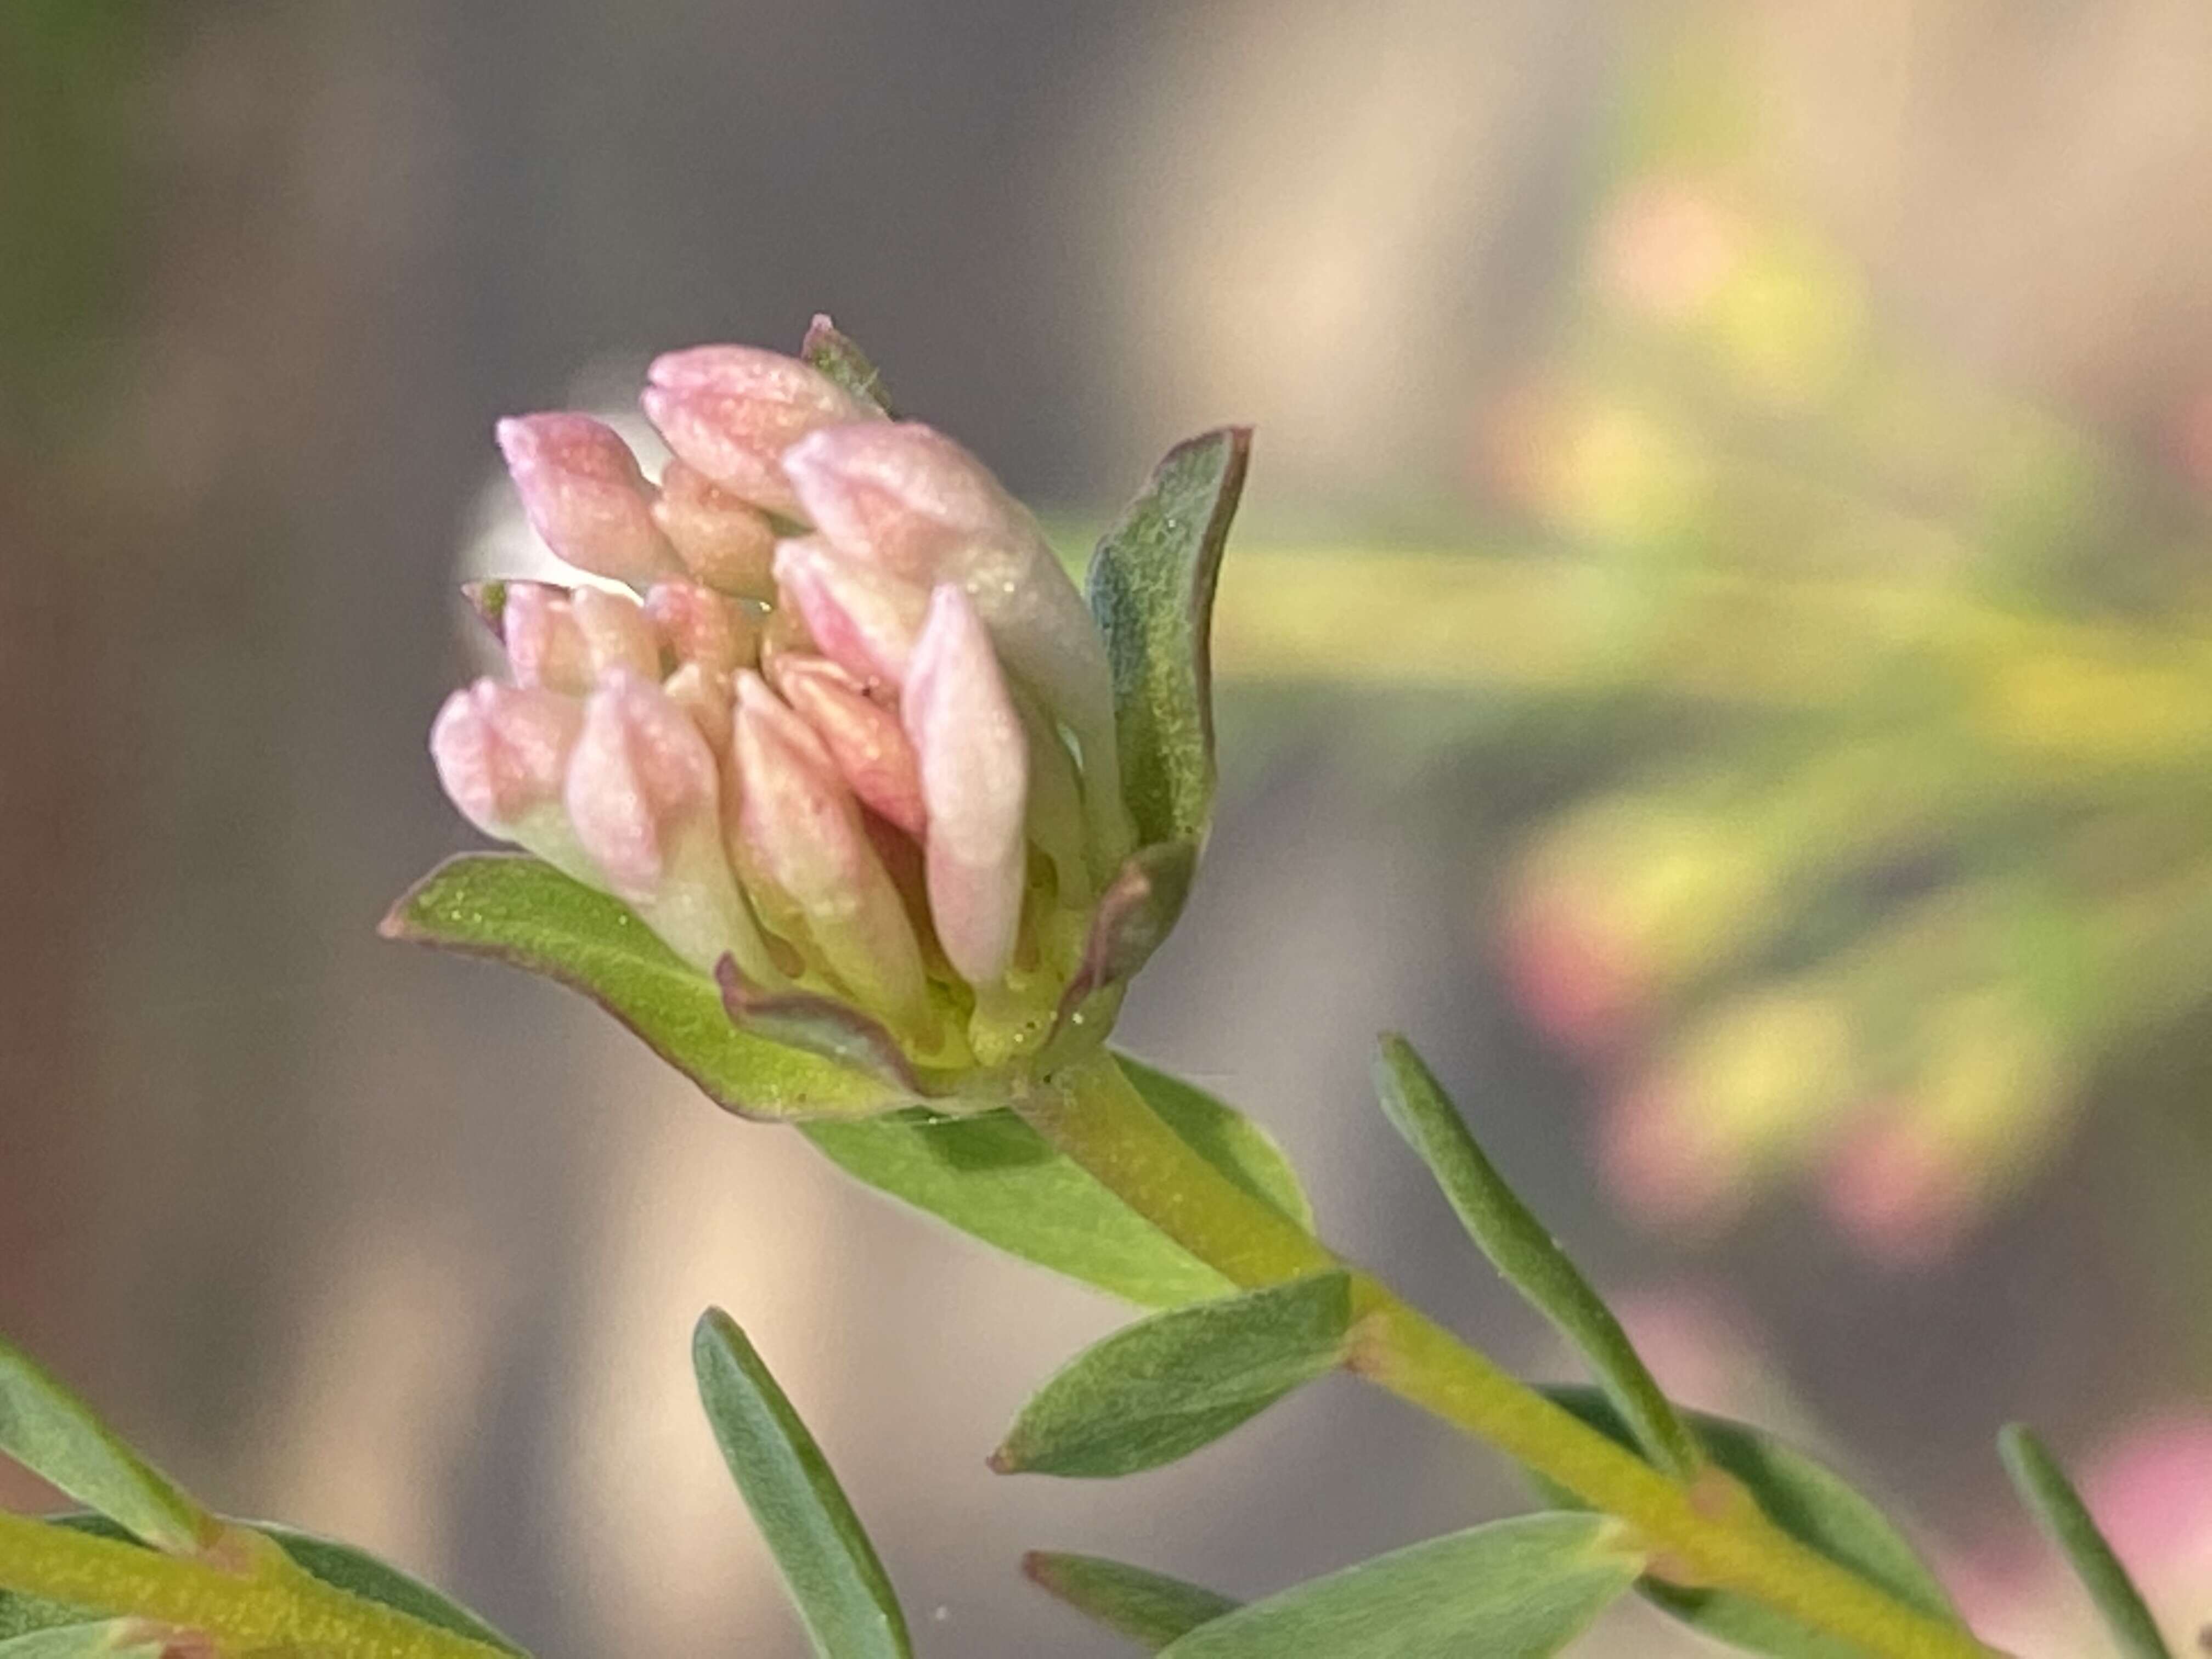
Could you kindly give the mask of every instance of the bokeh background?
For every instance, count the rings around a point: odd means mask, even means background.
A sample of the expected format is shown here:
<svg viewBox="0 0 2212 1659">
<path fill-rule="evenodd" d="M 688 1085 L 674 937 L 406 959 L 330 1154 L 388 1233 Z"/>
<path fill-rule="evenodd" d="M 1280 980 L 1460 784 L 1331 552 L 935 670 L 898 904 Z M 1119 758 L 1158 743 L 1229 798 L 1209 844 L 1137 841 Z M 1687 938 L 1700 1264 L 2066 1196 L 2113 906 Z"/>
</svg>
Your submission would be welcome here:
<svg viewBox="0 0 2212 1659">
<path fill-rule="evenodd" d="M 1015 1576 L 1024 1547 L 1082 1547 L 1253 1595 L 1518 1502 L 1498 1460 L 1348 1384 L 1316 1388 L 1183 1466 L 1111 1487 L 993 1480 L 980 1460 L 1030 1385 L 1120 1314 L 841 1182 L 796 1137 L 725 1121 L 585 1004 L 521 977 L 380 943 L 373 924 L 407 879 L 471 837 L 436 794 L 422 734 L 466 658 L 453 573 L 504 535 L 488 429 L 496 414 L 605 398 L 658 347 L 724 338 L 788 343 L 824 308 L 877 356 L 902 404 L 965 438 L 1080 544 L 1172 438 L 1231 417 L 1261 428 L 1247 520 L 1222 589 L 1225 808 L 1192 913 L 1131 1000 L 1125 1038 L 1247 1107 L 1297 1157 L 1333 1236 L 1518 1365 L 1561 1374 L 1565 1359 L 1482 1266 L 1371 1106 L 1364 1070 L 1376 1028 L 1409 1029 L 1686 1398 L 1788 1427 L 1910 1514 L 1994 1636 L 2037 1656 L 2087 1651 L 2084 1626 L 2005 1498 L 1990 1431 L 2028 1415 L 2073 1458 L 2180 1636 L 2212 1617 L 2212 15 L 2195 0 L 1814 0 L 1667 7 L 1589 0 L 1310 0 L 234 3 L 210 0 L 3 0 L 0 70 L 0 1320 L 213 1503 L 351 1537 L 448 1585 L 542 1654 L 805 1650 L 690 1398 L 686 1334 L 710 1300 L 743 1319 L 829 1446 L 935 1656 L 1113 1653 Z M 1664 1656 L 1678 1638 L 1629 1607 L 1593 1650 Z"/>
</svg>

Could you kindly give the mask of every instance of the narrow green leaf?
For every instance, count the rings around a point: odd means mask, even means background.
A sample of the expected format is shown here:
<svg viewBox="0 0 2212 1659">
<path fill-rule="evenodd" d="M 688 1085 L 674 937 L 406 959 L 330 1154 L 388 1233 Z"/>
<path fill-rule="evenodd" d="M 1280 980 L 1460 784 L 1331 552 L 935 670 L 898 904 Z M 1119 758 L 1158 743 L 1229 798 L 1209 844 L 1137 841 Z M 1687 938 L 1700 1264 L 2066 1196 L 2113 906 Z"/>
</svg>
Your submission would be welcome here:
<svg viewBox="0 0 2212 1659">
<path fill-rule="evenodd" d="M 281 1525 L 262 1522 L 244 1522 L 274 1540 L 299 1567 L 325 1583 L 409 1615 L 422 1622 L 519 1656 L 526 1650 L 477 1614 L 416 1578 L 354 1547 Z"/>
<path fill-rule="evenodd" d="M 1024 1574 L 1045 1590 L 1098 1623 L 1155 1652 L 1189 1632 L 1240 1607 L 1237 1601 L 1176 1578 L 1106 1559 L 1080 1554 L 1032 1551 L 1023 1559 Z"/>
<path fill-rule="evenodd" d="M 1643 1561 L 1613 1544 L 1613 1523 L 1594 1515 L 1547 1513 L 1508 1519 L 1417 1544 L 1303 1584 L 1209 1622 L 1163 1650 L 1163 1659 L 1439 1659 L 1445 1655 L 1480 1655 L 1482 1659 L 1541 1659 L 1561 1651 L 1634 1582 Z"/>
<path fill-rule="evenodd" d="M 1156 1315 L 1091 1346 L 1063 1368 L 1025 1406 L 990 1462 L 1000 1473 L 1039 1473 L 1089 1478 L 1119 1476 L 1160 1466 L 1206 1446 L 1340 1361 L 1352 1317 L 1349 1274 L 1333 1270 L 1277 1285 Z"/>
<path fill-rule="evenodd" d="M 2142 1596 L 2063 1471 L 2032 1430 L 2025 1425 L 2013 1424 L 2000 1431 L 2000 1452 L 2013 1484 L 2048 1536 L 2069 1560 L 2126 1659 L 2172 1659 L 2172 1655 Z"/>
<path fill-rule="evenodd" d="M 1113 676 L 1124 793 L 1142 844 L 1182 840 L 1201 843 L 1211 818 L 1215 783 L 1210 653 L 1211 618 L 1220 562 L 1248 469 L 1250 429 L 1228 427 L 1188 440 L 1164 456 L 1145 488 L 1095 550 L 1087 579 L 1091 607 L 1107 642 Z"/>
<path fill-rule="evenodd" d="M 1945 1590 L 1907 1540 L 1878 1508 L 1816 1460 L 1755 1429 L 1725 1419 L 1691 1412 L 1686 1419 L 1711 1462 L 1741 1481 L 1775 1524 L 1802 1543 L 1889 1592 L 1902 1602 L 1935 1619 L 1960 1624 Z M 1865 1659 L 1856 1646 L 1807 1627 L 1747 1598 L 1721 1590 L 1691 1590 L 1649 1578 L 1638 1587 L 1648 1599 L 1711 1638 L 1777 1659 Z M 1588 1388 L 1547 1388 L 1553 1400 L 1626 1446 L 1636 1443 L 1617 1410 L 1601 1391 Z M 1534 1483 L 1549 1499 L 1571 1504 L 1572 1498 L 1539 1479 Z"/>
<path fill-rule="evenodd" d="M 167 1641 L 159 1633 L 149 1634 L 146 1623 L 133 1620 L 106 1620 L 94 1622 L 54 1626 L 0 1640 L 0 1659 L 96 1659 L 100 1656 L 142 1656 L 145 1659 L 156 1659 L 167 1650 Z"/>
<path fill-rule="evenodd" d="M 599 1002 L 719 1104 L 741 1115 L 773 1121 L 866 1117 L 914 1103 L 914 1097 L 880 1079 L 733 1026 L 715 982 L 678 959 L 626 906 L 526 855 L 469 854 L 441 865 L 404 896 L 382 924 L 386 936 L 507 962 L 565 984 Z"/>
<path fill-rule="evenodd" d="M 1171 1307 L 1223 1295 L 1233 1288 L 1229 1280 L 1183 1250 L 1007 1110 L 963 1117 L 904 1113 L 866 1122 L 803 1124 L 800 1130 L 826 1156 L 853 1176 L 1011 1254 L 1143 1306 Z M 1119 1060 L 1134 1086 L 1182 1137 L 1231 1181 L 1310 1228 L 1312 1214 L 1296 1175 L 1272 1139 L 1252 1122 L 1200 1089 L 1123 1056 Z"/>
<path fill-rule="evenodd" d="M 1539 1219 L 1525 1206 L 1486 1157 L 1451 1099 L 1409 1042 L 1396 1033 L 1383 1035 L 1374 1066 L 1376 1085 L 1385 1115 L 1429 1168 L 1467 1231 L 1499 1272 L 1581 1352 L 1652 1463 L 1680 1480 L 1693 1477 L 1702 1461 L 1697 1443 L 1633 1347 L 1617 1319 Z"/>
<path fill-rule="evenodd" d="M 720 1310 L 708 1310 L 694 1332 L 694 1361 L 701 1396 L 722 1453 L 772 1553 L 820 1659 L 907 1659 L 912 1650 L 904 1620 L 886 1573 L 818 1446 L 741 1329 Z"/>
<path fill-rule="evenodd" d="M 895 416 L 877 368 L 851 338 L 837 329 L 828 313 L 817 313 L 813 319 L 802 343 L 800 355 L 803 360 L 830 379 L 853 396 L 884 416 Z"/>
<path fill-rule="evenodd" d="M 125 1444 L 94 1413 L 21 1351 L 0 1337 L 0 1452 L 155 1547 L 173 1553 L 191 1553 L 213 1540 L 219 1526 L 213 1517 Z"/>
<path fill-rule="evenodd" d="M 105 1617 L 100 1613 L 0 1589 L 0 1644 L 41 1631 L 100 1623 Z"/>
</svg>

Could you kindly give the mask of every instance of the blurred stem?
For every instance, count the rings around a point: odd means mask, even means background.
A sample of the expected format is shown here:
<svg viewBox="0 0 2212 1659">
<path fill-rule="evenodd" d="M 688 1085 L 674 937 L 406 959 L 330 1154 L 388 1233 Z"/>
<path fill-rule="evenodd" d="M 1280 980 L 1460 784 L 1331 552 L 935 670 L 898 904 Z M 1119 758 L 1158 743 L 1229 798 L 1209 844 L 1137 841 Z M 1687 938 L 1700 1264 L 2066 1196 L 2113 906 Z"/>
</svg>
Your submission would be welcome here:
<svg viewBox="0 0 2212 1659">
<path fill-rule="evenodd" d="M 1986 1659 L 1993 1652 L 1961 1631 L 1926 1617 L 1788 1536 L 1730 1487 L 1683 1486 L 1502 1370 L 1363 1272 L 1354 1278 L 1359 1324 L 1351 1369 L 1473 1436 L 1491 1443 L 1599 1510 L 1630 1523 L 1676 1581 L 1732 1589 L 1881 1659 Z M 1110 1054 L 1102 1049 L 1060 1072 L 1017 1105 L 1023 1117 L 1048 1141 L 1185 1249 L 1241 1285 L 1255 1288 L 1338 1265 L 1339 1258 L 1279 1212 L 1237 1186 L 1188 1147 L 1143 1101 Z"/>
<path fill-rule="evenodd" d="M 228 1531 L 217 1552 L 235 1547 L 246 1559 L 236 1571 L 205 1559 L 184 1559 L 22 1516 L 0 1513 L 0 1588 L 114 1617 L 135 1618 L 211 1637 L 228 1651 L 299 1650 L 342 1659 L 514 1659 L 503 1650 L 472 1640 L 325 1583 L 295 1565 L 275 1543 L 241 1528 Z"/>
<path fill-rule="evenodd" d="M 1424 551 L 1241 546 L 1224 578 L 1212 639 L 1217 677 L 1225 681 L 1365 687 L 1383 690 L 1509 690 L 1541 696 L 1635 691 L 1759 712 L 1847 710 L 1888 686 L 1907 668 L 1933 678 L 1946 719 L 1981 747 L 2037 769 L 2102 775 L 2198 766 L 2212 745 L 2212 690 L 2203 670 L 2212 646 L 2203 616 L 2188 611 L 2158 630 L 2093 623 L 1992 605 L 1930 584 L 1814 579 L 1729 568 L 1680 571 L 1655 584 L 1596 560 L 1473 550 Z"/>
</svg>

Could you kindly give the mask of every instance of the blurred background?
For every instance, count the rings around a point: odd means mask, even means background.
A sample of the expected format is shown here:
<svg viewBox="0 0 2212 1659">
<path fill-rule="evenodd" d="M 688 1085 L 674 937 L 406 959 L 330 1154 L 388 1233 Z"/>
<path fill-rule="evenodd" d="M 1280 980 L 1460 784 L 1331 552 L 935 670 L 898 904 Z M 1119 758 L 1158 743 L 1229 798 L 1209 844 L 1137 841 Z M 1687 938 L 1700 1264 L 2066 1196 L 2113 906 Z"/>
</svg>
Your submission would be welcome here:
<svg viewBox="0 0 2212 1659">
<path fill-rule="evenodd" d="M 1109 1655 L 1014 1574 L 1024 1547 L 1090 1549 L 1253 1595 L 1520 1502 L 1499 1461 L 1350 1383 L 1312 1389 L 1187 1464 L 1112 1486 L 993 1480 L 980 1461 L 1030 1386 L 1121 1313 L 845 1185 L 794 1136 L 726 1121 L 586 1004 L 521 976 L 380 943 L 374 922 L 408 879 L 471 838 L 437 793 L 422 736 L 466 658 L 453 572 L 507 539 L 488 432 L 496 414 L 605 398 L 657 348 L 722 338 L 787 344 L 823 308 L 874 353 L 902 404 L 964 438 L 1081 545 L 1171 439 L 1225 418 L 1259 423 L 1256 470 L 1220 601 L 1225 806 L 1192 913 L 1131 1000 L 1123 1037 L 1252 1111 L 1298 1158 L 1332 1236 L 1518 1366 L 1565 1375 L 1565 1360 L 1486 1270 L 1372 1107 L 1364 1071 L 1376 1028 L 1407 1027 L 1687 1400 L 1786 1427 L 1910 1515 L 1992 1638 L 2041 1659 L 2092 1640 L 2003 1492 L 1990 1436 L 2015 1415 L 2048 1427 L 2182 1637 L 2212 1618 L 2212 15 L 2196 0 L 1817 0 L 1658 7 L 1601 0 L 1207 0 L 1044 7 L 1028 0 L 537 0 L 531 5 L 4 0 L 0 24 L 0 1321 L 215 1504 L 347 1535 L 445 1583 L 548 1659 L 614 1652 L 805 1652 L 690 1396 L 688 1328 L 710 1300 L 743 1320 L 829 1447 L 935 1656 Z M 1625 1656 L 1687 1651 L 1632 1607 L 1592 1646 Z"/>
</svg>

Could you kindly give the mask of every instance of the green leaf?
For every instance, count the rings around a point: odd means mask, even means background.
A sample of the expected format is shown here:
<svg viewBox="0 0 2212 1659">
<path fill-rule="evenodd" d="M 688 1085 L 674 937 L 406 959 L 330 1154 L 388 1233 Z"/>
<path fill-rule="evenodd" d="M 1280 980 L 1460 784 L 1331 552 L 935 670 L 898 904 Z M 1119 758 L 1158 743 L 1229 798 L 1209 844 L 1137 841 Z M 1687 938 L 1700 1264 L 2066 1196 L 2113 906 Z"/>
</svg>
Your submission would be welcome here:
<svg viewBox="0 0 2212 1659">
<path fill-rule="evenodd" d="M 1163 1659 L 1436 1659 L 1462 1654 L 1488 1659 L 1538 1659 L 1559 1652 L 1629 1587 L 1642 1568 L 1642 1560 L 1613 1545 L 1614 1523 L 1591 1515 L 1550 1513 L 1510 1518 L 1418 1544 L 1291 1589 L 1205 1625 L 1163 1650 Z"/>
<path fill-rule="evenodd" d="M 1080 1554 L 1032 1551 L 1023 1559 L 1023 1572 L 1047 1592 L 1097 1622 L 1155 1652 L 1184 1634 L 1240 1607 L 1237 1601 L 1176 1578 L 1109 1559 Z"/>
<path fill-rule="evenodd" d="M 170 1553 L 191 1553 L 214 1540 L 220 1523 L 125 1443 L 93 1412 L 22 1352 L 0 1337 L 0 1452 L 91 1509 L 113 1520 L 137 1539 Z"/>
<path fill-rule="evenodd" d="M 525 1650 L 477 1615 L 410 1575 L 354 1547 L 283 1526 L 262 1522 L 244 1523 L 273 1540 L 295 1565 L 325 1583 L 409 1615 L 422 1622 L 520 1656 Z"/>
<path fill-rule="evenodd" d="M 1171 1307 L 1222 1295 L 1233 1288 L 1228 1279 L 1190 1255 L 1006 1109 L 963 1118 L 908 1112 L 866 1122 L 803 1124 L 800 1130 L 826 1156 L 853 1176 L 1011 1254 L 1143 1306 Z M 1201 1090 L 1122 1056 L 1119 1062 L 1133 1085 L 1178 1134 L 1230 1179 L 1310 1229 L 1311 1212 L 1294 1172 L 1265 1132 Z"/>
<path fill-rule="evenodd" d="M 836 327 L 828 313 L 817 313 L 805 337 L 800 353 L 803 360 L 836 383 L 854 397 L 887 416 L 896 417 L 883 387 L 881 374 L 854 342 Z"/>
<path fill-rule="evenodd" d="M 166 1638 L 158 1633 L 149 1635 L 145 1621 L 125 1619 L 54 1626 L 0 1640 L 0 1659 L 95 1659 L 96 1656 L 143 1656 L 145 1659 L 158 1659 L 169 1647 Z"/>
<path fill-rule="evenodd" d="M 1464 1227 L 1500 1273 L 1580 1351 L 1651 1462 L 1680 1480 L 1693 1477 L 1703 1460 L 1696 1443 L 1637 1352 L 1613 1315 L 1548 1231 L 1492 1164 L 1446 1092 L 1405 1037 L 1385 1034 L 1374 1066 L 1376 1089 L 1386 1115 L 1431 1171 Z"/>
<path fill-rule="evenodd" d="M 1092 1346 L 1063 1368 L 1028 1402 L 990 1462 L 999 1473 L 1038 1473 L 1085 1478 L 1114 1477 L 1158 1467 L 1204 1447 L 1341 1361 L 1353 1314 L 1349 1274 L 1333 1269 L 1290 1282 L 1153 1316 Z"/>
<path fill-rule="evenodd" d="M 552 978 L 597 1000 L 722 1107 L 744 1116 L 773 1121 L 867 1117 L 915 1103 L 914 1096 L 868 1075 L 733 1026 L 715 982 L 681 961 L 627 907 L 527 855 L 469 854 L 441 865 L 401 898 L 381 926 L 385 936 L 500 960 Z"/>
<path fill-rule="evenodd" d="M 696 1326 L 692 1352 L 701 1395 L 718 1444 L 769 1548 L 821 1659 L 905 1659 L 912 1652 L 905 1622 L 885 1571 L 816 1442 L 741 1329 L 720 1310 L 708 1310 Z"/>
<path fill-rule="evenodd" d="M 1142 491 L 1094 551 L 1087 580 L 1091 608 L 1106 640 L 1112 672 L 1125 798 L 1142 844 L 1182 840 L 1201 843 L 1211 818 L 1215 783 L 1210 653 L 1211 621 L 1219 564 L 1246 475 L 1250 429 L 1228 427 L 1191 438 L 1168 453 Z"/>
<path fill-rule="evenodd" d="M 1887 1590 L 1908 1607 L 1956 1626 L 1960 1622 L 1945 1591 L 1908 1542 L 1880 1510 L 1821 1463 L 1753 1428 L 1727 1419 L 1692 1412 L 1687 1420 L 1711 1462 L 1744 1485 L 1773 1522 L 1800 1542 Z M 1814 1631 L 1744 1597 L 1720 1590 L 1692 1590 L 1650 1579 L 1638 1586 L 1645 1597 L 1715 1640 L 1778 1659 L 1865 1659 L 1856 1646 Z M 1635 1443 L 1615 1407 L 1597 1389 L 1554 1387 L 1545 1390 L 1555 1401 L 1626 1446 Z M 1559 1502 L 1574 1501 L 1540 1480 L 1537 1487 Z"/>
<path fill-rule="evenodd" d="M 2000 1431 L 2000 1451 L 2012 1482 L 2048 1536 L 2069 1560 L 2126 1659 L 2172 1659 L 2172 1655 L 2139 1591 L 2060 1466 L 2030 1428 L 2015 1423 Z"/>
</svg>

